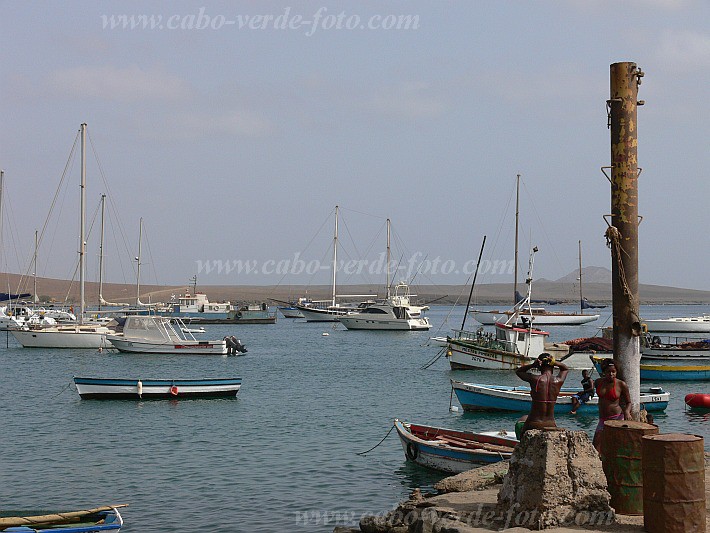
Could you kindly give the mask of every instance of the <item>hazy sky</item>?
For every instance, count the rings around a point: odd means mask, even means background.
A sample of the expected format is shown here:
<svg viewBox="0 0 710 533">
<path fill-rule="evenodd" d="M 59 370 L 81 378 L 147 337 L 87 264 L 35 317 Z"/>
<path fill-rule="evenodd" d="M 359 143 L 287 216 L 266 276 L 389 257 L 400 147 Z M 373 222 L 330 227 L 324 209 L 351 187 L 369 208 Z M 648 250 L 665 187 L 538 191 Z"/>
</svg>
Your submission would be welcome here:
<svg viewBox="0 0 710 533">
<path fill-rule="evenodd" d="M 610 211 L 610 185 L 599 169 L 610 162 L 605 102 L 609 96 L 609 64 L 619 61 L 635 61 L 646 74 L 638 96 L 647 103 L 639 109 L 640 263 L 640 282 L 708 290 L 708 209 L 710 48 L 710 3 L 700 0 L 594 1 L 346 2 L 0 2 L 0 167 L 6 171 L 2 269 L 27 272 L 36 229 L 42 230 L 80 124 L 86 121 L 92 143 L 88 155 L 87 218 L 92 220 L 102 192 L 110 194 L 112 208 L 106 231 L 107 277 L 114 282 L 133 282 L 139 217 L 144 217 L 143 283 L 184 284 L 195 273 L 202 284 L 329 283 L 329 270 L 283 276 L 275 267 L 284 260 L 330 261 L 334 205 L 341 205 L 342 259 L 374 258 L 385 247 L 384 220 L 392 218 L 396 260 L 420 265 L 422 259 L 450 262 L 448 275 L 421 268 L 416 283 L 464 283 L 464 264 L 476 259 L 484 233 L 488 238 L 484 259 L 502 262 L 512 260 L 515 174 L 521 173 L 521 265 L 531 243 L 539 246 L 534 277 L 557 279 L 577 267 L 577 241 L 582 240 L 584 265 L 610 267 L 603 216 Z M 74 158 L 40 248 L 39 275 L 64 278 L 73 276 L 78 237 L 79 160 Z M 97 278 L 98 221 L 88 242 L 89 277 Z M 382 282 L 380 273 L 370 276 L 340 275 L 346 282 Z M 486 272 L 478 281 L 507 282 L 511 274 Z M 237 274 L 236 261 L 253 262 L 257 274 Z M 205 272 L 204 264 L 232 265 L 229 273 Z M 403 29 L 396 29 L 394 16 L 405 16 Z"/>
</svg>

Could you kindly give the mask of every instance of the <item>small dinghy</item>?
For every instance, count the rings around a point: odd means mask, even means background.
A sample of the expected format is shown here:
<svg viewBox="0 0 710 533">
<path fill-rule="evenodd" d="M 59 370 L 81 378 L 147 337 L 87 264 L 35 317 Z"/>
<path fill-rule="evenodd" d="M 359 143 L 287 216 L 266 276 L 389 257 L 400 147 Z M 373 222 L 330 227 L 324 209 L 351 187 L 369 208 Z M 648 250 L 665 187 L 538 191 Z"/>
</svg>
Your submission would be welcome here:
<svg viewBox="0 0 710 533">
<path fill-rule="evenodd" d="M 95 533 L 107 531 L 118 532 L 124 523 L 117 508 L 127 506 L 126 505 L 106 506 L 86 510 L 61 512 L 35 511 L 0 511 L 0 531 L 7 533 L 33 533 L 45 531 L 53 533 Z"/>
<path fill-rule="evenodd" d="M 79 394 L 82 399 L 173 399 L 196 398 L 236 397 L 241 385 L 242 378 L 190 379 L 127 379 L 74 377 L 74 381 Z"/>
</svg>

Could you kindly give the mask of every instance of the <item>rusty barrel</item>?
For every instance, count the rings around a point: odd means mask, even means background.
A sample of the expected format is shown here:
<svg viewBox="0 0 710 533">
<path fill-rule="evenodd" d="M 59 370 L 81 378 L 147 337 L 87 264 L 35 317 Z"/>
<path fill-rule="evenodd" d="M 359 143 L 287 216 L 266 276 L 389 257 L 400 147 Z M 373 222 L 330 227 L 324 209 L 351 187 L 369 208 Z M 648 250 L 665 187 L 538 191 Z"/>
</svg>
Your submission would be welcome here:
<svg viewBox="0 0 710 533">
<path fill-rule="evenodd" d="M 651 533 L 662 532 L 667 533 L 706 532 L 705 470 L 704 439 L 700 436 L 681 434 L 646 435 L 642 440 L 644 530 Z"/>
<path fill-rule="evenodd" d="M 610 504 L 618 514 L 627 515 L 643 515 L 643 484 L 641 459 L 642 455 L 642 438 L 647 435 L 654 435 L 658 433 L 658 427 L 650 424 L 628 420 L 609 420 L 604 423 L 601 446 L 603 467 L 607 479 L 608 489 L 611 496 Z"/>
</svg>

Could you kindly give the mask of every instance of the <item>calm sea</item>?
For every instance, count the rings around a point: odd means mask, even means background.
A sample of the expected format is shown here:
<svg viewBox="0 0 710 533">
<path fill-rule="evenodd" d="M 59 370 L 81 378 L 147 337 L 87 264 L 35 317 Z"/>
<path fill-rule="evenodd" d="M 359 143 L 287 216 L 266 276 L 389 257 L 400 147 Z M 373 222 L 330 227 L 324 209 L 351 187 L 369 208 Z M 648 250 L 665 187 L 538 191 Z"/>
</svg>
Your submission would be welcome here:
<svg viewBox="0 0 710 533">
<path fill-rule="evenodd" d="M 88 351 L 23 349 L 0 333 L 0 366 L 3 383 L 0 440 L 0 508 L 81 508 L 110 503 L 130 503 L 123 513 L 127 532 L 178 532 L 331 531 L 336 525 L 355 524 L 364 513 L 380 513 L 391 508 L 416 487 L 430 487 L 443 476 L 407 463 L 395 432 L 366 456 L 355 455 L 376 445 L 389 432 L 395 417 L 430 425 L 473 430 L 511 429 L 519 414 L 480 415 L 449 411 L 451 378 L 487 383 L 514 384 L 517 378 L 510 372 L 488 371 L 451 372 L 444 357 L 425 370 L 420 368 L 437 355 L 438 347 L 425 345 L 429 336 L 444 335 L 460 325 L 464 309 L 441 306 L 428 312 L 434 326 L 430 332 L 350 332 L 341 327 L 279 318 L 276 325 L 207 326 L 209 338 L 235 334 L 250 350 L 244 357 L 131 355 Z M 73 376 L 160 378 L 243 377 L 239 399 L 175 401 L 81 401 L 71 382 Z M 709 437 L 708 416 L 687 411 L 682 400 L 687 392 L 709 392 L 706 383 L 671 383 L 664 386 L 673 393 L 668 411 L 655 417 L 663 432 L 689 432 Z M 552 328 L 552 341 L 594 335 L 608 320 L 610 309 L 603 309 L 601 319 L 589 326 Z M 658 306 L 641 308 L 645 318 L 703 314 L 708 309 L 700 306 Z M 594 415 L 558 418 L 559 426 L 591 432 L 596 422 Z M 582 377 L 577 370 L 568 377 L 568 384 L 576 385 Z"/>
</svg>

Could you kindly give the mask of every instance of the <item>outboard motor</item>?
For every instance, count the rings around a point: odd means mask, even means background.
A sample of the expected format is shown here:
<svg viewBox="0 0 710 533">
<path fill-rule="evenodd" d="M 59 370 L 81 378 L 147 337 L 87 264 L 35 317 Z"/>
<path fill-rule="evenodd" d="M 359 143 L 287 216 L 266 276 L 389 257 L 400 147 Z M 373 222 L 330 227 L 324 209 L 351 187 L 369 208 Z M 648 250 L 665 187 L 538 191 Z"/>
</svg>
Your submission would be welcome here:
<svg viewBox="0 0 710 533">
<path fill-rule="evenodd" d="M 230 339 L 234 346 L 235 350 L 239 352 L 240 353 L 245 353 L 248 351 L 246 347 L 242 344 L 240 340 L 233 336 L 231 336 Z"/>
</svg>

